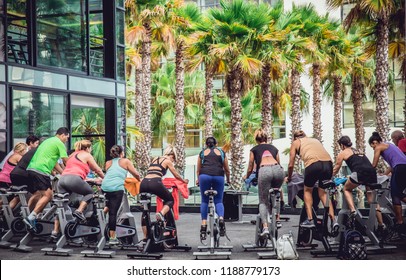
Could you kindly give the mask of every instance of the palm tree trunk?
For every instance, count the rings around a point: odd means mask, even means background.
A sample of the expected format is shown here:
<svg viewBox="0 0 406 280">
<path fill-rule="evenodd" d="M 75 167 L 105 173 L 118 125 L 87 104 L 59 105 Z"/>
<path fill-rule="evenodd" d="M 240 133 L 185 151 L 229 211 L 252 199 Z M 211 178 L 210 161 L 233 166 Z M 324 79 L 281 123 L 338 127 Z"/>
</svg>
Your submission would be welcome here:
<svg viewBox="0 0 406 280">
<path fill-rule="evenodd" d="M 333 77 L 334 87 L 334 125 L 333 129 L 334 133 L 333 141 L 334 161 L 335 163 L 340 150 L 340 148 L 338 143 L 339 137 L 341 137 L 342 131 L 341 133 L 341 128 L 342 118 L 341 120 L 342 112 L 342 85 L 341 80 L 339 77 L 335 76 Z"/>
<path fill-rule="evenodd" d="M 375 72 L 376 80 L 375 88 L 376 100 L 376 128 L 383 141 L 389 140 L 389 133 L 390 129 L 389 124 L 389 110 L 388 87 L 388 58 L 389 36 L 389 23 L 388 16 L 384 13 L 382 13 L 380 18 L 378 18 L 377 29 L 378 27 L 377 34 L 376 61 L 376 68 Z M 385 168 L 385 164 L 382 159 L 378 162 L 377 171 L 380 172 L 384 172 Z"/>
<path fill-rule="evenodd" d="M 320 141 L 322 141 L 322 137 L 321 116 L 321 103 L 322 101 L 320 85 L 321 84 L 320 71 L 320 66 L 316 64 L 313 64 L 313 85 L 312 83 L 313 89 L 313 137 L 319 140 Z"/>
<path fill-rule="evenodd" d="M 137 126 L 140 130 L 143 126 L 142 121 L 143 106 L 142 99 L 142 71 L 141 67 L 137 67 L 135 70 L 135 126 Z M 142 164 L 141 159 L 143 150 L 142 149 L 143 140 L 138 140 L 136 141 L 135 152 L 135 156 L 136 168 L 140 168 Z"/>
<path fill-rule="evenodd" d="M 207 67 L 206 66 L 205 73 L 205 81 L 206 85 L 205 92 L 205 128 L 204 135 L 205 139 L 208 137 L 212 137 L 213 135 L 213 82 L 213 72 Z"/>
<path fill-rule="evenodd" d="M 176 140 L 175 145 L 175 149 L 177 153 L 176 167 L 183 176 L 185 165 L 185 122 L 184 109 L 185 105 L 184 92 L 184 69 L 185 71 L 183 54 L 184 48 L 183 42 L 179 41 L 177 45 L 175 56 L 176 62 L 175 66 L 176 84 L 176 98 L 175 96 L 176 103 L 175 107 L 176 111 L 175 134 Z"/>
<path fill-rule="evenodd" d="M 146 33 L 145 38 L 142 44 L 142 101 L 143 105 L 142 116 L 142 124 L 141 131 L 144 137 L 141 147 L 142 150 L 140 170 L 144 175 L 149 166 L 150 162 L 150 157 L 152 137 L 151 124 L 151 44 L 152 30 L 148 21 L 143 24 Z"/>
<path fill-rule="evenodd" d="M 375 92 L 376 96 L 376 127 L 378 132 L 385 142 L 389 137 L 389 111 L 388 88 L 388 52 L 389 36 L 388 19 L 387 15 L 382 15 L 378 20 L 377 28 L 378 28 L 377 35 L 376 64 L 376 68 L 375 72 L 376 78 Z"/>
<path fill-rule="evenodd" d="M 356 148 L 359 152 L 365 153 L 365 138 L 364 119 L 362 106 L 363 100 L 363 84 L 362 84 L 359 76 L 353 74 L 352 79 L 352 87 L 351 96 L 354 110 L 353 111 L 354 124 L 355 128 Z"/>
<path fill-rule="evenodd" d="M 291 76 L 291 101 L 292 105 L 291 112 L 291 118 L 292 126 L 291 135 L 293 139 L 293 136 L 294 132 L 301 129 L 301 113 L 300 109 L 301 97 L 301 93 L 300 74 L 296 69 L 292 69 Z"/>
<path fill-rule="evenodd" d="M 406 136 L 406 97 L 405 95 L 404 105 L 404 109 L 403 107 L 404 113 L 404 133 Z"/>
<path fill-rule="evenodd" d="M 271 66 L 268 62 L 263 66 L 262 71 L 262 78 L 261 82 L 262 96 L 262 125 L 261 123 L 262 128 L 268 136 L 268 142 L 271 142 L 273 137 L 272 136 L 272 121 L 273 123 L 272 114 L 272 96 L 270 90 L 270 76 Z"/>
<path fill-rule="evenodd" d="M 239 68 L 235 68 L 227 74 L 226 81 L 227 91 L 230 98 L 231 108 L 231 157 L 230 155 L 231 163 L 231 176 L 230 181 L 232 189 L 241 189 L 242 185 L 243 163 L 243 152 L 242 129 L 242 111 L 241 98 L 243 89 L 242 86 L 241 74 Z"/>
<path fill-rule="evenodd" d="M 291 101 L 292 105 L 291 110 L 291 121 L 292 125 L 291 134 L 291 138 L 293 139 L 294 132 L 298 130 L 301 130 L 301 113 L 300 109 L 301 99 L 301 93 L 300 74 L 296 69 L 292 69 L 291 74 Z M 300 157 L 296 156 L 294 167 L 294 171 L 296 172 L 301 173 Z"/>
</svg>

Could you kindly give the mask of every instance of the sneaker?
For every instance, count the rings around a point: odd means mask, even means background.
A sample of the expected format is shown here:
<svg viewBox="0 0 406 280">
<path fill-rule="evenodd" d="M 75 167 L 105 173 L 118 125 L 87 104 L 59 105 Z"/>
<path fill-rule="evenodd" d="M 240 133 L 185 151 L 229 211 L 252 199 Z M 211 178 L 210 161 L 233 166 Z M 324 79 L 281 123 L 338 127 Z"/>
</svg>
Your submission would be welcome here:
<svg viewBox="0 0 406 280">
<path fill-rule="evenodd" d="M 269 231 L 268 227 L 264 227 L 260 235 L 262 236 L 260 237 L 263 237 L 269 235 Z"/>
<path fill-rule="evenodd" d="M 61 233 L 59 232 L 52 231 L 51 235 L 50 237 L 51 241 L 55 242 L 58 241 L 59 237 L 60 239 Z"/>
<path fill-rule="evenodd" d="M 220 236 L 225 236 L 226 229 L 225 228 L 225 223 L 223 219 L 221 219 L 219 220 Z"/>
<path fill-rule="evenodd" d="M 79 210 L 75 210 L 72 215 L 80 221 L 78 222 L 85 222 L 86 220 L 86 218 L 83 213 L 78 211 Z"/>
<path fill-rule="evenodd" d="M 313 220 L 306 219 L 305 221 L 300 224 L 301 227 L 308 228 L 314 228 L 315 226 L 314 222 L 313 221 Z"/>
<path fill-rule="evenodd" d="M 279 229 L 283 226 L 282 225 L 281 221 L 276 221 L 276 228 Z"/>
<path fill-rule="evenodd" d="M 201 225 L 200 232 L 200 239 L 202 240 L 206 240 L 207 236 L 207 225 Z"/>
<path fill-rule="evenodd" d="M 157 221 L 161 221 L 164 222 L 165 220 L 165 219 L 162 213 L 161 212 L 157 212 L 159 213 L 156 213 L 156 217 Z"/>
<path fill-rule="evenodd" d="M 28 219 L 29 218 L 24 218 L 23 221 L 26 225 L 28 229 L 29 230 L 30 230 L 36 233 L 37 232 L 37 228 L 36 227 L 37 221 L 36 219 L 32 220 Z"/>
<path fill-rule="evenodd" d="M 109 241 L 109 245 L 119 245 L 120 243 L 120 241 L 116 238 L 110 238 Z"/>
</svg>

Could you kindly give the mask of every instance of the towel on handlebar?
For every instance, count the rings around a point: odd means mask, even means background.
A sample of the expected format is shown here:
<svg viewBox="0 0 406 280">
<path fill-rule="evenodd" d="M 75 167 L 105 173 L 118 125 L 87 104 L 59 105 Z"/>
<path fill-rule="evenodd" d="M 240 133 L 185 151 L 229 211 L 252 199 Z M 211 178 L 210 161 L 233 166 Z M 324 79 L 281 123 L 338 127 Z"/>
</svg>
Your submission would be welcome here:
<svg viewBox="0 0 406 280">
<path fill-rule="evenodd" d="M 127 178 L 126 178 L 124 182 L 124 186 L 131 195 L 134 196 L 138 195 L 140 192 L 140 183 L 141 183 L 138 179 L 129 177 Z"/>
<path fill-rule="evenodd" d="M 172 187 L 172 196 L 174 200 L 173 211 L 175 220 L 179 220 L 179 191 L 183 197 L 188 199 L 189 195 L 188 185 L 186 184 L 182 181 L 175 178 L 166 178 L 162 180 L 163 183 L 166 188 L 171 189 Z M 162 198 L 161 200 L 158 196 L 156 199 L 156 211 L 158 212 L 162 209 L 163 205 Z"/>
</svg>

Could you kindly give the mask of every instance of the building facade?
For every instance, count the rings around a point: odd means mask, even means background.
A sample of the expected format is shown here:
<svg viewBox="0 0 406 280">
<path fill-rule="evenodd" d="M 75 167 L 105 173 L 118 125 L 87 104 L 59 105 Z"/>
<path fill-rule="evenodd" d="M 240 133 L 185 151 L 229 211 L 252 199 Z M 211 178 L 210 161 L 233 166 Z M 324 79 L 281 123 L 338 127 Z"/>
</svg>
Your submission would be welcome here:
<svg viewBox="0 0 406 280">
<path fill-rule="evenodd" d="M 68 127 L 72 134 L 67 148 L 72 148 L 74 142 L 83 138 L 91 139 L 100 162 L 105 159 L 111 146 L 115 144 L 125 144 L 125 104 L 126 90 L 125 81 L 124 0 L 75 0 L 59 1 L 37 0 L 0 0 L 0 160 L 11 149 L 16 142 L 23 141 L 30 134 L 41 136 L 53 136 L 58 128 L 64 126 Z"/>
</svg>

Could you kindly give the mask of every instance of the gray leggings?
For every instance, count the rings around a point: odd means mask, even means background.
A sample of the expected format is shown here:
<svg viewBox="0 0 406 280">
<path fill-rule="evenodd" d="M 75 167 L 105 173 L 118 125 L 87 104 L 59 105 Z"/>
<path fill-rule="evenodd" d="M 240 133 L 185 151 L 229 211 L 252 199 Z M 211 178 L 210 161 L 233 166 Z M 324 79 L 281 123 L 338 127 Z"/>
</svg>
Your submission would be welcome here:
<svg viewBox="0 0 406 280">
<path fill-rule="evenodd" d="M 269 191 L 271 188 L 280 188 L 284 180 L 284 172 L 283 168 L 279 165 L 271 165 L 265 166 L 260 167 L 258 175 L 258 184 L 259 206 L 259 211 L 262 222 L 267 222 L 267 216 L 268 212 L 271 213 L 271 210 L 269 200 Z"/>
<path fill-rule="evenodd" d="M 83 197 L 80 201 L 84 201 L 89 204 L 91 201 L 93 197 L 93 191 L 90 185 L 85 182 L 80 176 L 67 174 L 60 177 L 58 184 L 58 188 L 59 192 L 64 193 L 62 192 L 74 193 L 78 194 L 83 195 Z"/>
</svg>

